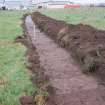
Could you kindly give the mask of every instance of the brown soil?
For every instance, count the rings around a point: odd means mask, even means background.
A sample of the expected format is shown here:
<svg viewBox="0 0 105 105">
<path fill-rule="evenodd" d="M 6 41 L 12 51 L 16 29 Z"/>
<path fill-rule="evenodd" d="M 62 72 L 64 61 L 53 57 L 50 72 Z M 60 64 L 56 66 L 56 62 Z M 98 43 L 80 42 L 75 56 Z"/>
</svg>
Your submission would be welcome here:
<svg viewBox="0 0 105 105">
<path fill-rule="evenodd" d="M 81 24 L 75 25 L 68 24 L 62 21 L 58 21 L 51 18 L 47 17 L 43 15 L 38 12 L 34 12 L 33 14 L 32 12 L 32 18 L 35 24 L 44 32 L 49 36 L 58 42 L 62 47 L 66 48 L 79 64 L 82 65 L 82 71 L 86 73 L 88 72 L 92 72 L 91 73 L 95 71 L 96 74 L 102 81 L 104 84 L 105 78 L 105 69 L 104 71 L 105 65 L 105 31 L 101 31 L 93 28 L 93 27 L 86 25 Z"/>
<path fill-rule="evenodd" d="M 20 36 L 16 38 L 16 42 L 17 42 L 21 43 L 27 47 L 26 58 L 27 56 L 28 62 L 27 66 L 28 70 L 31 70 L 31 79 L 33 83 L 33 85 L 34 83 L 36 88 L 37 86 L 37 90 L 34 94 L 33 92 L 33 96 L 29 96 L 25 95 L 20 98 L 20 101 L 21 105 L 40 105 L 45 104 L 48 98 L 48 97 L 49 96 L 44 94 L 50 93 L 50 89 L 51 87 L 49 82 L 47 81 L 49 80 L 47 76 L 45 75 L 43 71 L 44 71 L 43 67 L 40 66 L 39 56 L 36 50 L 36 48 L 37 47 L 33 46 L 33 44 L 29 35 L 28 36 L 29 32 L 28 34 L 27 29 L 25 25 L 25 20 L 28 14 L 25 14 L 22 19 L 23 22 L 22 25 L 23 30 L 24 34 L 23 36 Z"/>
<path fill-rule="evenodd" d="M 28 35 L 32 44 L 37 50 L 39 57 L 40 55 L 39 61 L 40 59 L 40 67 L 41 65 L 44 69 L 43 70 L 43 74 L 50 78 L 49 79 L 52 88 L 49 88 L 51 94 L 50 95 L 49 101 L 45 104 L 48 105 L 104 105 L 105 103 L 105 87 L 97 82 L 96 78 L 95 78 L 92 76 L 83 74 L 80 70 L 80 69 L 79 65 L 75 64 L 71 56 L 71 54 L 72 53 L 68 52 L 59 46 L 52 40 L 39 30 L 34 24 L 31 18 L 31 16 L 27 16 L 27 17 L 25 21 L 26 28 L 27 26 Z M 64 27 L 63 30 L 64 31 L 57 32 L 57 30 L 56 30 L 58 27 L 55 28 L 57 34 L 59 37 L 59 33 L 62 37 L 61 33 L 65 32 L 69 32 L 68 27 Z M 53 37 L 54 33 L 53 32 L 55 27 L 53 27 L 50 24 L 50 28 L 52 27 L 53 29 L 53 31 L 50 30 L 51 33 L 48 35 L 50 36 L 58 41 L 56 37 L 56 35 Z M 43 21 L 40 17 L 41 15 L 39 13 L 35 13 L 34 16 L 36 14 L 40 15 L 38 18 L 37 15 L 36 16 L 37 20 L 40 18 L 39 22 L 41 20 L 42 20 L 38 26 L 43 23 L 44 19 Z M 60 24 L 66 25 L 62 23 L 64 22 L 60 22 Z M 49 21 L 46 21 L 50 23 L 50 18 Z M 59 22 L 56 24 L 57 25 L 59 24 Z M 45 31 L 47 34 L 48 36 L 47 30 L 47 32 Z M 41 105 L 43 104 L 39 104 L 37 105 Z M 54 23 L 52 23 L 53 25 L 54 26 Z M 74 43 L 73 41 L 71 44 Z M 78 47 L 73 46 L 76 48 Z M 87 58 L 84 59 L 88 59 L 88 56 Z M 54 21 L 52 20 L 51 20 L 52 22 Z M 58 26 L 61 27 L 61 26 L 62 25 Z M 65 36 L 65 34 L 62 35 Z M 43 26 L 44 28 L 44 25 Z M 72 51 L 73 53 L 73 50 Z M 89 59 L 90 61 L 90 58 Z"/>
</svg>

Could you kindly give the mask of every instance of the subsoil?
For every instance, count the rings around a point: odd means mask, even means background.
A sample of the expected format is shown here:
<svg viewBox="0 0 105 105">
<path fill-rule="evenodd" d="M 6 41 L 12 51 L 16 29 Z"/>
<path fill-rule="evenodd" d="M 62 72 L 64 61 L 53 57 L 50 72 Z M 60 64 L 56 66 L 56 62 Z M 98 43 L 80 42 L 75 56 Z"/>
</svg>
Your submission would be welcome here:
<svg viewBox="0 0 105 105">
<path fill-rule="evenodd" d="M 101 83 L 104 84 L 105 78 L 105 31 L 98 30 L 90 26 L 81 24 L 76 25 L 68 24 L 63 21 L 59 21 L 46 16 L 41 14 L 42 13 L 37 12 L 33 12 L 32 14 L 32 18 L 34 22 L 40 30 L 44 32 L 45 34 L 49 36 L 57 42 L 61 46 L 67 49 L 72 56 L 75 60 L 75 61 L 81 65 L 81 70 L 85 73 L 90 73 L 94 75 L 98 78 L 99 78 L 99 82 L 101 79 Z"/>
</svg>

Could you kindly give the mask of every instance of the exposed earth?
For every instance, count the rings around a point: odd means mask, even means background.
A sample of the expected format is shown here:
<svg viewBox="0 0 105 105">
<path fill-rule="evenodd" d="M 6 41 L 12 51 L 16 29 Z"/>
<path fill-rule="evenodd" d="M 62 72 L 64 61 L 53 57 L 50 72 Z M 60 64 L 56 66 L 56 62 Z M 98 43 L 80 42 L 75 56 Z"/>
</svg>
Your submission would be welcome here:
<svg viewBox="0 0 105 105">
<path fill-rule="evenodd" d="M 92 57 L 92 62 L 89 61 L 89 65 L 90 64 L 94 64 L 94 60 L 94 58 L 96 62 L 95 67 L 97 67 L 98 68 L 94 68 L 95 70 L 99 68 L 101 66 L 99 65 L 97 66 L 97 57 L 98 57 L 100 61 L 101 58 L 96 53 L 90 56 L 91 52 L 91 51 L 96 52 L 96 46 L 102 44 L 101 45 L 101 49 L 102 48 L 104 52 L 104 46 L 103 48 L 102 46 L 104 42 L 104 36 L 105 32 L 100 31 L 96 31 L 96 30 L 90 27 L 81 25 L 73 26 L 72 25 L 71 32 L 71 40 L 74 40 L 69 43 L 70 44 L 71 44 L 69 51 L 69 52 L 59 46 L 54 40 L 55 40 L 59 42 L 60 41 L 56 39 L 60 39 L 63 46 L 68 49 L 67 44 L 62 43 L 62 38 L 66 38 L 62 37 L 69 32 L 68 29 L 69 29 L 64 22 L 55 21 L 52 19 L 43 16 L 38 13 L 34 13 L 34 16 L 32 16 L 34 23 L 32 20 L 30 15 L 26 17 L 25 23 L 27 32 L 34 49 L 35 47 L 39 56 L 40 64 L 44 69 L 43 70 L 43 74 L 48 76 L 47 77 L 49 78 L 49 82 L 51 83 L 51 87 L 53 87 L 53 90 L 49 100 L 46 104 L 49 105 L 104 105 L 105 103 L 105 87 L 97 82 L 97 80 L 94 76 L 82 73 L 81 71 L 81 67 L 74 61 L 71 55 L 73 55 L 73 51 L 74 51 L 74 55 L 77 50 L 71 50 L 72 48 L 77 49 L 82 49 L 82 50 L 79 51 L 84 51 L 86 52 L 81 54 L 87 54 L 84 59 L 86 59 L 86 61 Z M 92 51 L 83 50 L 86 49 L 86 44 L 87 44 L 87 50 L 89 47 L 93 42 L 97 42 L 93 44 L 92 49 L 90 46 L 91 50 Z M 80 46 L 75 46 L 78 45 L 84 45 L 83 41 L 84 39 L 85 43 L 84 47 L 80 48 Z M 94 33 L 98 32 L 92 36 L 90 35 L 91 32 Z M 50 37 L 46 36 L 49 34 L 49 36 L 53 37 L 53 41 Z M 46 32 L 46 33 L 41 32 L 40 29 Z M 59 38 L 55 36 L 57 35 L 61 35 Z M 81 36 L 85 35 L 81 40 Z M 94 65 L 93 65 L 91 70 L 93 70 Z M 66 39 L 70 39 L 70 37 L 67 37 Z M 100 33 L 101 37 L 99 38 L 98 39 Z M 94 47 L 95 48 L 93 51 L 93 45 Z M 74 42 L 78 42 L 79 43 L 74 43 Z M 63 29 L 63 31 L 61 30 L 59 29 Z M 91 44 L 89 43 L 87 42 L 91 42 Z M 89 53 L 89 57 L 87 56 Z M 45 27 L 46 25 L 46 28 L 42 28 Z M 79 34 L 78 35 L 78 36 L 75 35 Z M 80 32 L 82 31 L 83 33 Z M 87 32 L 88 34 L 85 33 Z M 97 37 L 96 39 L 94 38 Z M 70 43 L 72 42 L 73 44 Z M 90 69 L 90 65 L 89 66 Z"/>
<path fill-rule="evenodd" d="M 60 21 L 53 19 L 39 13 L 40 12 L 35 12 L 33 13 L 32 14 L 32 18 L 34 22 L 40 29 L 42 31 L 48 36 L 49 36 L 61 46 L 67 49 L 70 54 L 75 60 L 76 61 L 81 65 L 81 70 L 85 73 L 92 72 L 90 73 L 96 75 L 96 77 L 101 79 L 102 81 L 102 83 L 105 79 L 105 45 L 105 31 L 98 30 L 90 26 L 81 24 L 76 25 L 68 24 L 62 21 Z"/>
</svg>

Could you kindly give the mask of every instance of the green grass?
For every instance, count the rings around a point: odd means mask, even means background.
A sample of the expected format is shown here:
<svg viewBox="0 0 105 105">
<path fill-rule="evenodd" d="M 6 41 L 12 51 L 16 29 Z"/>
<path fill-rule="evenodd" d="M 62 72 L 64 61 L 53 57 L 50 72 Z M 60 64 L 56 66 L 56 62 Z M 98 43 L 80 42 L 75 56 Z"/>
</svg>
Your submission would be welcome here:
<svg viewBox="0 0 105 105">
<path fill-rule="evenodd" d="M 35 88 L 31 82 L 30 77 L 27 71 L 26 66 L 26 61 L 25 56 L 26 48 L 22 45 L 18 43 L 14 43 L 15 38 L 18 36 L 22 35 L 22 30 L 20 26 L 20 18 L 21 18 L 23 13 L 22 12 L 12 11 L 0 11 L 0 105 L 20 105 L 19 98 L 23 95 L 25 94 L 32 95 L 33 91 L 35 91 Z"/>
<path fill-rule="evenodd" d="M 79 9 L 66 9 L 58 10 L 60 9 L 56 10 L 46 10 L 42 11 L 42 13 L 50 17 L 54 18 L 58 20 L 62 20 L 68 22 L 66 23 L 77 24 L 81 23 L 90 25 L 98 29 L 105 30 L 105 13 L 104 15 L 105 11 L 105 8 L 81 8 Z"/>
</svg>

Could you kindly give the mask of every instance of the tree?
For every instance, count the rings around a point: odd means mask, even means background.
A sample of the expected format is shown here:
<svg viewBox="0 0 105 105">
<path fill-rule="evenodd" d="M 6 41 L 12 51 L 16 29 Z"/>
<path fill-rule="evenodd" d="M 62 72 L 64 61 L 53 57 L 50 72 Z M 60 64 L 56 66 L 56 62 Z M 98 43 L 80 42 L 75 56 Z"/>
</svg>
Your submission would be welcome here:
<svg viewBox="0 0 105 105">
<path fill-rule="evenodd" d="M 5 10 L 6 10 L 5 4 L 5 0 L 3 0 L 3 4 L 2 9 Z"/>
</svg>

